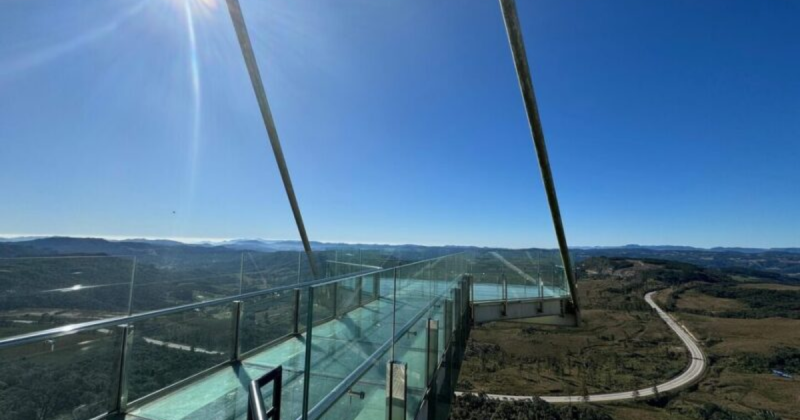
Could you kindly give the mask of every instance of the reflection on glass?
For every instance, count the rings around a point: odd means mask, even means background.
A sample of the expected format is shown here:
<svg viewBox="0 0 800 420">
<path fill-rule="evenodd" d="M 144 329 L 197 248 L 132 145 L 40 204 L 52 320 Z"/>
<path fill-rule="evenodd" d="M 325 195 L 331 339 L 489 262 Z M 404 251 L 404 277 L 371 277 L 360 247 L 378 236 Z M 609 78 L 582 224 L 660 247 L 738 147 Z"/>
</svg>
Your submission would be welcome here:
<svg viewBox="0 0 800 420">
<path fill-rule="evenodd" d="M 129 400 L 134 400 L 156 391 L 230 359 L 233 346 L 232 315 L 232 304 L 226 304 L 167 315 L 147 320 L 134 324 L 134 341 L 131 347 L 129 370 Z"/>
<path fill-rule="evenodd" d="M 48 419 L 63 418 L 88 419 L 107 412 L 111 392 L 116 383 L 115 367 L 121 347 L 119 330 L 113 328 L 78 333 L 34 343 L 0 350 L 0 401 L 3 419 Z"/>
<path fill-rule="evenodd" d="M 77 323 L 127 314 L 129 306 L 129 293 L 133 270 L 133 259 L 128 257 L 42 257 L 38 258 L 0 258 L 0 338 L 52 328 L 60 325 Z"/>
</svg>

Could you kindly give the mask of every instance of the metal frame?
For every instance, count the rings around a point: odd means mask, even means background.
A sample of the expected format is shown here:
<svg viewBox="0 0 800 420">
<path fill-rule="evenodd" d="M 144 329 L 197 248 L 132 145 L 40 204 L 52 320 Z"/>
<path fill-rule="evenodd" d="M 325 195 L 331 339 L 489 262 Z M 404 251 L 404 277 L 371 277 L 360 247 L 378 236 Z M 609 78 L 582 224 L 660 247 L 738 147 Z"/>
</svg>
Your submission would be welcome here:
<svg viewBox="0 0 800 420">
<path fill-rule="evenodd" d="M 567 243 L 549 159 L 529 67 L 516 7 L 515 0 L 499 0 L 503 17 L 514 62 L 537 156 L 541 174 L 544 185 L 564 267 L 568 282 L 571 296 L 575 308 L 576 324 L 580 325 L 580 308 L 577 293 L 576 280 Z"/>
<path fill-rule="evenodd" d="M 255 380 L 251 381 L 249 388 L 248 411 L 247 420 L 266 420 L 268 419 L 280 420 L 282 384 L 282 367 L 279 366 Z M 261 388 L 271 382 L 273 383 L 272 406 L 269 410 L 266 410 L 263 403 L 263 396 L 261 392 Z"/>
</svg>

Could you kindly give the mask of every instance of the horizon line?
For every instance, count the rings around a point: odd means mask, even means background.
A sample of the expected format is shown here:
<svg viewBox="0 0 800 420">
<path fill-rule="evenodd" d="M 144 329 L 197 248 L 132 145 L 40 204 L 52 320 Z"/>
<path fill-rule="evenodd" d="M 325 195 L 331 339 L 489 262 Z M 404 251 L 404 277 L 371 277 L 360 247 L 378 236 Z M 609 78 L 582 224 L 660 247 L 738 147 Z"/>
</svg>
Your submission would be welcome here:
<svg viewBox="0 0 800 420">
<path fill-rule="evenodd" d="M 190 245 L 214 244 L 218 245 L 225 242 L 246 240 L 265 241 L 302 242 L 298 239 L 251 237 L 156 237 L 144 235 L 98 235 L 42 234 L 0 233 L 0 239 L 13 240 L 30 240 L 50 238 L 100 239 L 120 242 L 137 240 L 158 241 L 172 241 Z M 362 241 L 312 240 L 310 241 L 325 244 L 404 246 L 447 247 L 465 247 L 519 249 L 557 249 L 556 245 L 551 247 L 538 246 L 516 247 L 480 245 L 436 244 L 411 243 L 374 242 Z M 773 246 L 769 247 L 749 246 L 716 246 L 706 247 L 691 245 L 675 245 L 671 244 L 653 245 L 645 245 L 634 243 L 629 243 L 621 245 L 582 245 L 570 246 L 571 249 L 589 249 L 637 247 L 642 248 L 677 247 L 692 248 L 700 250 L 710 250 L 718 248 L 737 249 L 761 249 L 766 250 L 796 248 L 800 248 L 800 245 L 792 246 Z"/>
</svg>

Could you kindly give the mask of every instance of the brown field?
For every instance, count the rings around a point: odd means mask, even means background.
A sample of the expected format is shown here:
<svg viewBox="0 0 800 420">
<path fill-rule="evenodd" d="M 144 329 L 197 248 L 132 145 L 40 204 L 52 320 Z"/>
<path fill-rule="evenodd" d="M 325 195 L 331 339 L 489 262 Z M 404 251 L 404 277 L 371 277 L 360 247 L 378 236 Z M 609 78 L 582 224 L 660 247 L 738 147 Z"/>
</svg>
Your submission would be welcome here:
<svg viewBox="0 0 800 420">
<path fill-rule="evenodd" d="M 763 289 L 768 290 L 791 291 L 800 291 L 800 286 L 788 285 L 784 284 L 762 283 L 749 283 L 737 286 L 738 288 L 749 289 Z"/>
<path fill-rule="evenodd" d="M 677 306 L 678 310 L 702 310 L 714 312 L 719 312 L 740 310 L 747 309 L 749 306 L 735 299 L 729 299 L 713 297 L 702 293 L 696 290 L 690 289 L 680 295 L 680 297 L 677 301 Z"/>
<path fill-rule="evenodd" d="M 586 310 L 582 311 L 583 323 L 581 327 L 551 327 L 532 324 L 523 320 L 492 323 L 472 328 L 467 356 L 459 379 L 459 390 L 514 395 L 548 395 L 579 394 L 584 390 L 594 393 L 622 391 L 651 385 L 677 375 L 687 364 L 687 355 L 679 340 L 652 311 L 632 311 L 598 308 L 605 304 L 616 305 L 634 300 L 644 302 L 641 296 L 627 297 L 609 293 L 608 289 L 620 285 L 620 280 L 602 280 L 583 283 L 580 289 Z"/>
<path fill-rule="evenodd" d="M 800 347 L 800 320 L 782 318 L 748 319 L 721 318 L 682 313 L 678 312 L 673 314 L 688 327 L 698 339 L 711 346 L 707 348 L 720 355 L 728 355 L 734 352 L 747 352 L 762 353 L 770 351 L 773 347 Z"/>
<path fill-rule="evenodd" d="M 750 319 L 719 318 L 678 312 L 673 314 L 682 322 L 705 344 L 704 349 L 713 361 L 709 370 L 704 378 L 699 384 L 697 391 L 681 396 L 681 401 L 697 404 L 709 402 L 740 412 L 752 412 L 756 410 L 771 410 L 784 419 L 800 419 L 800 381 L 783 379 L 773 375 L 768 371 L 762 373 L 740 372 L 732 365 L 733 361 L 748 353 L 755 354 L 768 355 L 780 347 L 800 348 L 800 320 L 781 318 Z"/>
</svg>

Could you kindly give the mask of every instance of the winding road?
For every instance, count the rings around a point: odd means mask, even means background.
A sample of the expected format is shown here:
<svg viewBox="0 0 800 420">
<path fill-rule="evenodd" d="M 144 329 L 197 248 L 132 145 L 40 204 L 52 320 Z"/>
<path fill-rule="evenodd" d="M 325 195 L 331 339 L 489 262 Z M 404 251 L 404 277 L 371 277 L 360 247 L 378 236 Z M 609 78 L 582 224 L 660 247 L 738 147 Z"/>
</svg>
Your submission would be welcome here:
<svg viewBox="0 0 800 420">
<path fill-rule="evenodd" d="M 684 327 L 677 322 L 654 302 L 653 297 L 658 292 L 650 292 L 645 295 L 645 301 L 656 311 L 659 316 L 681 340 L 690 353 L 691 360 L 687 368 L 679 375 L 670 380 L 655 386 L 632 391 L 613 393 L 588 395 L 588 397 L 580 396 L 544 396 L 538 397 L 547 402 L 556 403 L 605 402 L 635 399 L 639 397 L 647 397 L 655 394 L 655 388 L 660 393 L 684 388 L 696 382 L 704 373 L 707 362 L 706 358 L 693 335 Z M 488 398 L 512 401 L 517 400 L 528 400 L 533 396 L 520 396 L 493 394 L 487 394 Z M 457 391 L 456 395 L 463 394 Z"/>
</svg>

